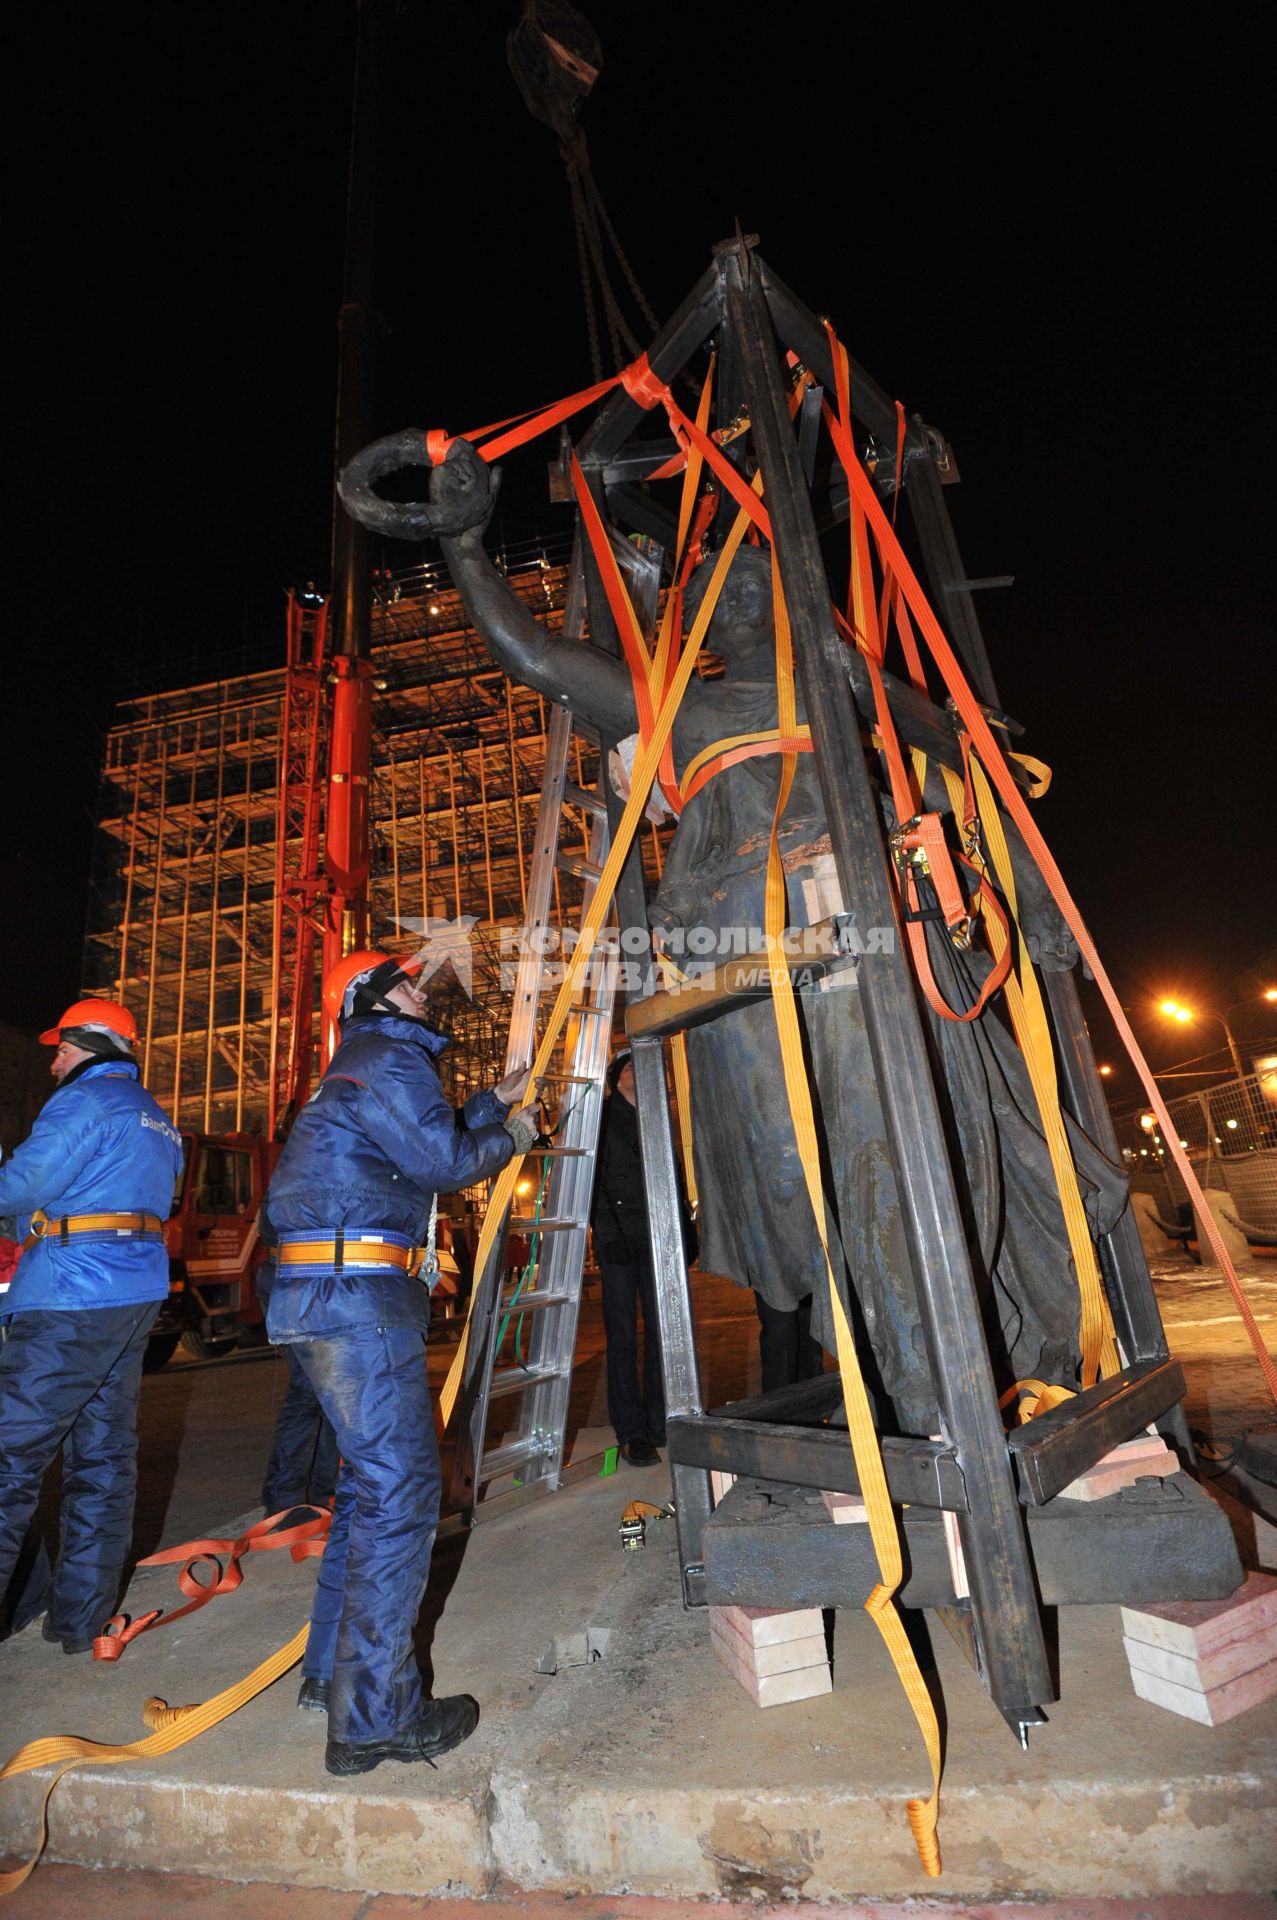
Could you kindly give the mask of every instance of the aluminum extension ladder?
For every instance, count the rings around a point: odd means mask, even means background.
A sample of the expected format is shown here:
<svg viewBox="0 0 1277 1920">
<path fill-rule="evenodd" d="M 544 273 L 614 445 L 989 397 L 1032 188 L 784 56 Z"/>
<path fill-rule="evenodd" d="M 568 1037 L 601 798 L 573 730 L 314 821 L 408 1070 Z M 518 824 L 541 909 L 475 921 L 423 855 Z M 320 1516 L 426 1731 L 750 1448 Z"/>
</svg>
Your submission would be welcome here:
<svg viewBox="0 0 1277 1920">
<path fill-rule="evenodd" d="M 457 1450 L 450 1491 L 453 1506 L 472 1515 L 487 1485 L 513 1472 L 524 1486 L 542 1482 L 551 1491 L 560 1485 L 590 1213 L 620 960 L 614 935 L 604 928 L 564 1029 L 560 1071 L 546 1076 L 546 1085 L 557 1092 L 561 1118 L 552 1146 L 530 1151 L 523 1168 L 540 1203 L 531 1208 L 516 1201 L 476 1287 L 467 1365 L 458 1407 Z M 547 729 L 547 749 L 506 1057 L 507 1074 L 532 1063 L 536 1050 L 538 1012 L 545 994 L 558 990 L 547 978 L 555 871 L 583 880 L 582 918 L 589 905 L 611 842 L 603 795 L 584 790 L 567 778 L 576 721 L 562 706 L 552 708 Z M 616 552 L 643 618 L 654 624 L 659 584 L 659 560 L 619 541 Z M 581 639 L 586 594 L 578 534 L 563 622 L 564 637 Z M 565 807 L 589 817 L 588 853 L 574 855 L 559 846 Z M 508 1278 L 508 1246 L 516 1235 L 528 1239 L 531 1280 Z M 488 1428 L 498 1424 L 501 1404 L 517 1400 L 517 1412 L 504 1437 L 489 1445 Z M 504 1358 L 512 1326 L 528 1341 L 525 1355 Z"/>
</svg>

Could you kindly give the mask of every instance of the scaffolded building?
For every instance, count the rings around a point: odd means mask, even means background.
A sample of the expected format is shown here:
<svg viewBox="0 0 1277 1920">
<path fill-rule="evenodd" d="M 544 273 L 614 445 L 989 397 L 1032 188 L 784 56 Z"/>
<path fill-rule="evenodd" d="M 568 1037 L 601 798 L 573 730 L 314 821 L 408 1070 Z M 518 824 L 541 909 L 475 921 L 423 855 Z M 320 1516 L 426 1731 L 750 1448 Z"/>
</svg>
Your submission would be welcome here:
<svg viewBox="0 0 1277 1920">
<path fill-rule="evenodd" d="M 288 679 L 281 633 L 279 666 L 133 697 L 120 703 L 106 739 L 84 964 L 84 991 L 121 997 L 139 1017 L 145 1082 L 182 1128 L 215 1133 L 266 1128 L 277 1010 L 288 991 L 278 908 L 281 836 L 296 835 L 283 780 Z M 374 944 L 405 952 L 420 944 L 422 923 L 449 923 L 462 965 L 446 969 L 452 1047 L 443 1062 L 456 1098 L 501 1072 L 514 958 L 545 754 L 546 714 L 542 698 L 507 681 L 470 628 L 445 570 L 439 563 L 377 576 L 371 645 L 376 687 L 371 794 L 370 934 Z M 499 561 L 519 597 L 554 631 L 562 626 L 570 543 L 566 538 L 503 550 Z M 567 817 L 555 890 L 565 915 L 579 900 L 589 823 L 582 813 L 578 835 Z M 598 752 L 586 741 L 574 774 L 583 789 L 597 781 Z M 317 971 L 302 1018 L 318 1012 Z M 311 1045 L 319 1047 L 318 1021 L 311 1018 Z M 660 860 L 654 835 L 646 858 Z"/>
</svg>

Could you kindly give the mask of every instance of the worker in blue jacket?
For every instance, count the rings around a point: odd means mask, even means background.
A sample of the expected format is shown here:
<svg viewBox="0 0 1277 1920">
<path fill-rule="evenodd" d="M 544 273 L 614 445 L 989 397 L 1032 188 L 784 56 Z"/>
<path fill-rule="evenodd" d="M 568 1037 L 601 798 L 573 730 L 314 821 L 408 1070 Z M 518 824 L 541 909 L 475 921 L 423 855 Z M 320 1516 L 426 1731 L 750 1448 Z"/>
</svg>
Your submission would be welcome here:
<svg viewBox="0 0 1277 1920">
<path fill-rule="evenodd" d="M 386 1759 L 426 1761 L 468 1738 L 479 1711 L 468 1696 L 424 1700 L 412 1636 L 428 1576 L 442 1486 L 425 1363 L 429 1274 L 422 1269 L 440 1194 L 493 1177 L 539 1131 L 535 1107 L 511 1112 L 528 1087 L 526 1070 L 471 1098 L 458 1114 L 445 1098 L 434 1061 L 448 1042 L 426 1019 L 426 996 L 412 981 L 418 965 L 360 951 L 330 967 L 323 989 L 325 1009 L 341 1026 L 341 1041 L 316 1093 L 299 1113 L 270 1183 L 262 1214 L 263 1235 L 275 1248 L 267 1304 L 267 1333 L 299 1361 L 335 1434 L 342 1465 L 315 1595 L 298 1705 L 328 1712 L 327 1771 L 341 1775 L 367 1772 Z"/>
<path fill-rule="evenodd" d="M 23 1251 L 3 1304 L 5 1335 L 0 1351 L 0 1594 L 7 1588 L 37 1504 L 43 1475 L 62 1446 L 63 1472 L 60 1547 L 42 1633 L 69 1653 L 86 1652 L 115 1608 L 131 1537 L 136 1484 L 136 1414 L 144 1351 L 152 1324 L 169 1288 L 169 1266 L 163 1231 L 182 1164 L 181 1136 L 140 1083 L 134 1017 L 117 1002 L 89 999 L 73 1004 L 40 1041 L 56 1047 L 50 1071 L 58 1084 L 26 1140 L 0 1168 L 0 1215 L 15 1215 Z"/>
</svg>

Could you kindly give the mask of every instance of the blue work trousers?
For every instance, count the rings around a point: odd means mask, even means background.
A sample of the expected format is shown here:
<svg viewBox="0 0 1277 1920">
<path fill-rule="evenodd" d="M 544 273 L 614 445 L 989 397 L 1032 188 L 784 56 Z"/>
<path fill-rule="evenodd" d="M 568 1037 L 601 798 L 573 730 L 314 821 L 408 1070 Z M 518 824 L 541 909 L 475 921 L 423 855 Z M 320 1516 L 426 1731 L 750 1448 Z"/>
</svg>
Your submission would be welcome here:
<svg viewBox="0 0 1277 1920">
<path fill-rule="evenodd" d="M 282 1349 L 287 1363 L 288 1385 L 277 1415 L 274 1439 L 262 1491 L 262 1504 L 268 1514 L 313 1502 L 326 1506 L 333 1499 L 339 1464 L 335 1437 L 293 1348 Z"/>
<path fill-rule="evenodd" d="M 63 1484 L 59 1554 L 47 1603 L 51 1625 L 61 1639 L 95 1636 L 116 1608 L 124 1564 L 131 1545 L 136 1483 L 136 1417 L 144 1350 L 159 1303 L 70 1311 L 28 1311 L 12 1315 L 0 1353 L 0 1594 L 7 1588 L 38 1502 L 43 1476 L 62 1446 Z"/>
<path fill-rule="evenodd" d="M 414 1724 L 424 1711 L 421 1684 L 412 1637 L 426 1586 L 439 1511 L 441 1475 L 425 1366 L 424 1335 L 414 1328 L 369 1328 L 290 1344 L 333 1428 L 342 1461 L 327 1544 L 321 1560 L 302 1674 L 331 1682 L 328 1731 L 333 1740 L 361 1742 L 381 1740 Z"/>
</svg>

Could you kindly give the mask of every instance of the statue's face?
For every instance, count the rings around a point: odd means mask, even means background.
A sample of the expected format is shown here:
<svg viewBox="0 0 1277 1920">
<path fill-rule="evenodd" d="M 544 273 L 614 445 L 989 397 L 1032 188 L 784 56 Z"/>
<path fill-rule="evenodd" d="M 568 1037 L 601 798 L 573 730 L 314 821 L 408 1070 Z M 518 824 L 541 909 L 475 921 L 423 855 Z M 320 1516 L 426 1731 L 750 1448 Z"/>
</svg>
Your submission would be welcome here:
<svg viewBox="0 0 1277 1920">
<path fill-rule="evenodd" d="M 773 633 L 771 559 L 762 549 L 746 548 L 734 559 L 716 604 L 707 635 L 707 644 L 728 659 L 751 653 L 764 641 L 770 643 Z M 713 569 L 713 561 L 706 561 L 703 565 L 706 586 Z M 693 604 L 699 604 L 699 594 Z"/>
</svg>

